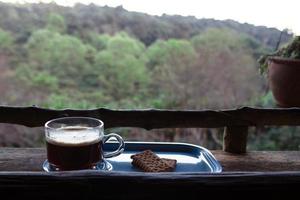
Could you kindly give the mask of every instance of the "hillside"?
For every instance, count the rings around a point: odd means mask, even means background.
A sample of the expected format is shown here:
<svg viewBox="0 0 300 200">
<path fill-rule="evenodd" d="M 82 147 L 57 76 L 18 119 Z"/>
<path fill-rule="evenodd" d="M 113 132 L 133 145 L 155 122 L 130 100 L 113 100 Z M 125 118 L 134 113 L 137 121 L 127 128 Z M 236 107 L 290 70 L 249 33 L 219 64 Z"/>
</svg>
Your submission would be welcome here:
<svg viewBox="0 0 300 200">
<path fill-rule="evenodd" d="M 32 31 L 45 26 L 49 13 L 54 12 L 64 16 L 67 26 L 67 33 L 75 35 L 79 35 L 83 38 L 90 31 L 101 33 L 113 34 L 121 31 L 125 31 L 136 37 L 148 46 L 158 39 L 181 38 L 190 38 L 202 32 L 208 28 L 227 28 L 232 29 L 240 33 L 244 33 L 254 38 L 259 42 L 269 48 L 274 49 L 279 39 L 280 31 L 274 28 L 269 28 L 261 26 L 255 26 L 247 23 L 242 24 L 232 20 L 225 20 L 225 21 L 210 19 L 198 19 L 194 17 L 173 16 L 167 15 L 157 16 L 153 16 L 142 13 L 134 12 L 130 12 L 124 9 L 120 6 L 115 8 L 109 7 L 102 7 L 91 4 L 89 5 L 77 4 L 73 7 L 65 7 L 54 4 L 27 4 L 25 5 L 0 3 L 0 27 L 5 30 L 8 30 L 18 35 L 19 42 L 26 40 Z M 285 32 L 282 37 L 282 43 L 288 41 L 291 36 Z"/>
<path fill-rule="evenodd" d="M 231 20 L 196 19 L 195 17 L 171 16 L 153 16 L 141 13 L 127 11 L 121 7 L 114 8 L 91 5 L 87 6 L 78 4 L 74 7 L 65 7 L 54 4 L 28 4 L 24 5 L 0 3 L 0 105 L 36 106 L 60 109 L 68 108 L 79 109 L 89 109 L 97 107 L 105 107 L 115 109 L 143 109 L 147 108 L 170 109 L 224 109 L 242 106 L 252 106 L 271 107 L 275 106 L 272 96 L 269 92 L 265 81 L 258 71 L 257 61 L 258 57 L 275 49 L 279 40 L 281 31 L 275 29 L 239 23 Z M 181 129 L 155 130 L 151 133 L 138 129 L 119 129 L 115 132 L 122 134 L 126 140 L 155 141 L 168 141 L 189 142 L 202 145 L 210 149 L 221 148 L 221 144 L 223 129 L 202 129 Z M 249 135 L 249 149 L 299 149 L 300 137 L 299 126 L 293 129 L 268 127 L 263 130 L 265 134 L 258 132 Z M 34 130 L 0 124 L 0 146 L 43 146 L 43 129 Z M 283 31 L 281 40 L 282 44 L 292 37 Z M 291 132 L 283 136 L 278 132 Z"/>
</svg>

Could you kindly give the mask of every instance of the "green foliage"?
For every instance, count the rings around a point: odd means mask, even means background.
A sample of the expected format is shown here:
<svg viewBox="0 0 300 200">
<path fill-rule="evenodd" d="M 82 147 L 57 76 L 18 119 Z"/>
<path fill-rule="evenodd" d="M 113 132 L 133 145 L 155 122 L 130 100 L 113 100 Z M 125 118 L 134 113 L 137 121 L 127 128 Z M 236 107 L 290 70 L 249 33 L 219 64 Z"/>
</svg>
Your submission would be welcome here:
<svg viewBox="0 0 300 200">
<path fill-rule="evenodd" d="M 151 45 L 147 50 L 147 55 L 149 59 L 148 63 L 148 67 L 151 71 L 152 78 L 152 88 L 155 88 L 154 95 L 159 97 L 160 101 L 156 100 L 155 105 L 162 107 L 158 105 L 163 105 L 166 107 L 172 108 L 184 105 L 186 106 L 189 104 L 187 101 L 192 98 L 194 85 L 196 80 L 192 78 L 193 76 L 194 70 L 198 70 L 195 62 L 197 59 L 197 55 L 193 47 L 188 41 L 184 40 L 179 40 L 171 39 L 166 41 L 158 41 Z M 162 104 L 158 102 L 165 102 Z"/>
<path fill-rule="evenodd" d="M 143 96 L 146 91 L 145 90 L 149 81 L 149 74 L 145 66 L 145 62 L 144 55 L 145 47 L 138 41 L 126 35 L 122 34 L 117 35 L 112 37 L 108 40 L 107 49 L 99 52 L 96 57 L 94 68 L 97 72 L 101 87 L 105 92 L 109 96 L 113 97 L 116 102 L 124 99 L 122 98 L 131 98 L 135 95 L 139 95 Z"/>
<path fill-rule="evenodd" d="M 112 37 L 107 34 L 97 34 L 93 32 L 89 34 L 88 39 L 87 39 L 89 44 L 93 46 L 96 50 L 100 51 L 106 49 L 107 47 L 108 39 L 109 41 L 110 37 Z"/>
<path fill-rule="evenodd" d="M 22 42 L 26 42 L 28 35 L 27 33 L 44 27 L 48 22 L 51 15 L 60 15 L 64 17 L 68 34 L 77 35 L 83 39 L 89 32 L 114 34 L 124 30 L 140 40 L 148 46 L 159 39 L 177 38 L 182 39 L 187 39 L 205 30 L 210 27 L 216 27 L 233 29 L 240 33 L 243 33 L 251 36 L 258 40 L 264 46 L 274 49 L 278 41 L 279 30 L 262 27 L 256 27 L 252 25 L 243 23 L 243 24 L 230 20 L 223 21 L 210 19 L 197 19 L 193 17 L 187 17 L 166 15 L 153 17 L 146 14 L 134 12 L 130 12 L 122 8 L 101 7 L 94 4 L 87 5 L 81 4 L 71 7 L 60 6 L 54 3 L 47 4 L 43 3 L 35 4 L 12 4 L 0 3 L 0 27 L 4 28 L 12 32 L 22 35 Z M 282 38 L 282 42 L 287 42 L 292 35 L 285 31 Z M 57 19 L 53 21 L 61 22 L 61 20 Z"/>
<path fill-rule="evenodd" d="M 293 40 L 279 49 L 274 53 L 264 55 L 259 58 L 258 62 L 260 65 L 260 72 L 261 74 L 265 74 L 267 72 L 268 64 L 268 59 L 271 57 L 279 57 L 295 59 L 300 59 L 300 36 L 296 36 Z"/>
<path fill-rule="evenodd" d="M 37 73 L 32 79 L 32 81 L 33 85 L 40 86 L 44 86 L 49 88 L 53 90 L 56 89 L 58 89 L 58 79 L 55 77 L 46 72 L 39 72 L 41 73 Z"/>
<path fill-rule="evenodd" d="M 299 127 L 289 127 L 285 126 L 283 127 L 268 127 L 263 129 L 259 129 L 258 133 L 254 133 L 250 134 L 249 143 L 249 149 L 252 150 L 276 150 L 280 149 L 287 150 L 300 150 L 300 137 L 299 133 L 300 129 Z"/>
<path fill-rule="evenodd" d="M 58 89 L 58 81 L 57 77 L 53 76 L 47 72 L 45 71 L 41 71 L 41 72 L 33 70 L 31 67 L 25 64 L 20 64 L 16 70 L 16 76 L 24 83 L 28 86 L 31 87 L 39 87 L 48 91 L 50 90 L 51 91 Z"/>
<path fill-rule="evenodd" d="M 178 62 L 184 64 L 182 63 L 188 62 L 195 59 L 196 57 L 196 53 L 194 49 L 188 41 L 184 40 L 181 40 L 171 39 L 166 41 L 160 40 L 151 45 L 147 50 L 147 55 L 149 58 L 148 68 L 153 69 L 156 67 L 154 66 L 160 66 L 166 64 L 171 64 L 171 62 Z"/>
<path fill-rule="evenodd" d="M 264 85 L 260 80 L 255 67 L 257 55 L 269 50 L 265 46 L 273 48 L 280 31 L 273 29 L 257 29 L 253 26 L 243 25 L 230 21 L 199 20 L 191 17 L 170 16 L 152 17 L 139 13 L 132 13 L 120 8 L 103 8 L 93 5 L 77 5 L 73 8 L 61 7 L 54 4 L 44 4 L 28 5 L 8 6 L 4 9 L 0 6 L 0 37 L 0 51 L 6 51 L 16 47 L 13 55 L 1 55 L 0 65 L 1 69 L 0 78 L 1 102 L 7 102 L 11 104 L 24 105 L 34 104 L 43 107 L 62 109 L 68 108 L 79 109 L 88 109 L 101 107 L 135 109 L 139 108 L 202 109 L 221 109 L 230 108 L 242 105 L 257 105 L 267 107 L 274 107 L 274 101 L 270 93 L 261 97 Z M 250 135 L 250 148 L 257 149 L 298 149 L 299 139 L 298 129 L 294 129 L 270 127 L 260 131 L 265 134 L 254 133 Z M 190 132 L 182 129 L 176 131 L 169 129 L 165 135 L 172 142 L 179 134 L 182 141 L 188 141 L 186 136 Z M 203 141 L 195 141 L 199 134 L 197 130 L 192 130 L 191 134 L 192 142 L 197 143 Z M 151 135 L 150 140 L 162 140 L 161 134 Z M 291 56 L 297 57 L 297 55 L 287 51 L 285 52 Z M 283 41 L 287 41 L 290 36 L 286 34 Z M 144 139 L 149 139 L 149 134 L 145 134 Z M 6 85 L 10 90 L 3 90 Z"/>
<path fill-rule="evenodd" d="M 247 39 L 244 35 L 231 30 L 217 29 L 209 29 L 202 33 L 192 38 L 191 42 L 199 54 L 197 66 L 203 66 L 197 77 L 200 77 L 202 85 L 198 85 L 199 89 L 197 93 L 194 93 L 202 96 L 202 101 L 197 103 L 204 107 L 219 108 L 228 108 L 239 105 L 245 105 L 254 97 L 260 95 L 262 84 L 255 65 L 255 59 L 251 48 L 247 44 Z M 219 98 L 222 98 L 222 102 L 219 102 Z M 207 87 L 211 88 L 208 91 Z"/>
<path fill-rule="evenodd" d="M 0 28 L 0 52 L 8 52 L 12 50 L 13 40 L 13 38 L 9 32 L 5 31 Z"/>
<path fill-rule="evenodd" d="M 66 26 L 64 18 L 60 15 L 55 13 L 50 13 L 47 20 L 47 24 L 46 29 L 48 29 L 50 31 L 61 33 L 65 33 L 66 29 Z"/>
<path fill-rule="evenodd" d="M 107 50 L 114 54 L 114 56 L 118 57 L 119 56 L 121 57 L 128 54 L 133 56 L 138 59 L 142 57 L 145 50 L 145 48 L 144 44 L 140 42 L 140 41 L 130 37 L 125 32 L 121 32 L 116 35 L 108 40 L 107 45 Z"/>
<path fill-rule="evenodd" d="M 82 100 L 78 100 L 76 101 L 66 94 L 51 94 L 46 102 L 43 102 L 43 106 L 48 107 L 50 107 L 54 109 L 64 109 L 69 108 L 86 109 L 90 109 L 91 107 L 91 103 L 83 99 Z"/>
<path fill-rule="evenodd" d="M 91 62 L 94 58 L 95 51 L 91 46 L 83 44 L 81 40 L 72 36 L 66 35 L 62 35 L 56 32 L 52 32 L 44 29 L 45 30 L 39 30 L 33 33 L 26 45 L 27 50 L 28 54 L 28 59 L 30 67 L 34 70 L 40 70 L 45 71 L 50 74 L 54 76 L 58 79 L 60 85 L 78 85 L 78 83 L 84 79 L 84 75 L 88 74 L 91 70 Z"/>
<path fill-rule="evenodd" d="M 300 36 L 296 36 L 291 42 L 279 50 L 276 56 L 284 57 L 285 58 L 300 59 Z"/>
<path fill-rule="evenodd" d="M 191 42 L 195 48 L 195 49 L 199 50 L 205 47 L 211 50 L 212 51 L 216 50 L 229 51 L 237 51 L 242 50 L 245 46 L 246 48 L 246 43 L 245 39 L 242 34 L 238 33 L 235 30 L 225 29 L 210 28 L 201 34 L 194 36 L 191 40 Z"/>
<path fill-rule="evenodd" d="M 265 95 L 260 97 L 262 98 L 259 101 L 259 105 L 262 107 L 275 107 L 276 105 L 273 95 L 271 91 L 270 91 Z"/>
</svg>

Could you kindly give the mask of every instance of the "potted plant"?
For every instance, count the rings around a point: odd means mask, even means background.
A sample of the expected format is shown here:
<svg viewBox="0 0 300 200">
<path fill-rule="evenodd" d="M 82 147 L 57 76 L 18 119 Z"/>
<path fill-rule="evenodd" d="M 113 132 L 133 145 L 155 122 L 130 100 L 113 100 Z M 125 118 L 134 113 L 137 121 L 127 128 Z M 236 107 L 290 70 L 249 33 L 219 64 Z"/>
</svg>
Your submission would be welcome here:
<svg viewBox="0 0 300 200">
<path fill-rule="evenodd" d="M 262 56 L 259 60 L 260 68 L 261 73 L 267 74 L 270 88 L 277 103 L 279 107 L 300 107 L 300 36 L 296 36 L 291 42 L 277 50 L 275 53 L 267 55 Z"/>
</svg>

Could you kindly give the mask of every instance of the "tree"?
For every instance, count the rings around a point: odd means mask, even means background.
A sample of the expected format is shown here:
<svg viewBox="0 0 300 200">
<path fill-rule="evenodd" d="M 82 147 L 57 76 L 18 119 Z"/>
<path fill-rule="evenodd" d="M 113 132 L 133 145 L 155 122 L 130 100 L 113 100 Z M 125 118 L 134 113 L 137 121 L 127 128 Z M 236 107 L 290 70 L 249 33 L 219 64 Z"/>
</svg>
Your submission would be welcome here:
<svg viewBox="0 0 300 200">
<path fill-rule="evenodd" d="M 143 97 L 149 81 L 149 74 L 145 66 L 145 60 L 144 53 L 145 49 L 144 45 L 140 42 L 128 36 L 127 34 L 122 33 L 112 37 L 108 40 L 107 47 L 105 50 L 99 52 L 96 56 L 95 67 L 95 71 L 97 71 L 100 82 L 101 88 L 105 93 L 107 95 L 112 97 L 114 101 L 118 102 L 122 102 L 126 101 L 130 99 L 134 102 Z"/>
<path fill-rule="evenodd" d="M 91 32 L 87 38 L 88 38 L 87 41 L 89 44 L 99 51 L 103 50 L 107 48 L 107 44 L 110 38 L 111 37 L 107 34 L 98 34 L 94 32 Z"/>
<path fill-rule="evenodd" d="M 16 71 L 16 75 L 21 83 L 24 91 L 31 91 L 23 96 L 23 100 L 28 99 L 27 98 L 35 104 L 44 104 L 49 102 L 50 95 L 64 95 L 70 97 L 69 103 L 84 101 L 83 99 L 88 97 L 91 90 L 95 90 L 96 84 L 90 81 L 93 71 L 92 66 L 94 62 L 96 51 L 92 46 L 85 44 L 76 37 L 65 35 L 45 29 L 41 29 L 32 34 L 25 46 L 26 58 L 20 61 Z M 77 95 L 77 99 L 73 97 Z"/>
<path fill-rule="evenodd" d="M 147 53 L 148 59 L 149 57 L 148 67 L 152 72 L 152 91 L 157 95 L 162 97 L 163 106 L 172 107 L 180 107 L 180 108 L 192 106 L 188 104 L 189 99 L 193 98 L 193 89 L 196 88 L 194 84 L 199 79 L 192 74 L 197 74 L 197 67 L 195 63 L 197 56 L 195 51 L 191 44 L 188 41 L 182 40 L 171 39 L 166 41 L 158 41 L 156 42 L 148 48 Z"/>
<path fill-rule="evenodd" d="M 234 106 L 247 104 L 247 103 L 260 94 L 262 83 L 256 65 L 256 61 L 253 56 L 251 49 L 247 46 L 247 42 L 244 36 L 234 31 L 225 29 L 209 29 L 203 33 L 192 38 L 191 41 L 198 54 L 198 58 L 197 65 L 201 66 L 203 76 L 202 77 L 198 92 L 194 94 L 202 97 L 202 103 L 203 107 L 220 108 L 228 108 Z"/>
<path fill-rule="evenodd" d="M 50 30 L 51 31 L 61 33 L 65 33 L 66 29 L 66 26 L 64 18 L 60 15 L 55 13 L 50 13 L 48 17 L 47 22 L 46 29 Z"/>
<path fill-rule="evenodd" d="M 78 86 L 84 79 L 84 75 L 89 74 L 91 70 L 91 63 L 88 62 L 93 60 L 93 54 L 96 52 L 91 46 L 83 44 L 78 38 L 72 36 L 64 35 L 44 29 L 45 30 L 39 30 L 33 33 L 26 45 L 28 53 L 28 61 L 33 70 L 40 71 L 45 71 L 57 77 L 61 86 L 68 85 Z"/>
<path fill-rule="evenodd" d="M 204 47 L 209 48 L 207 49 L 213 52 L 214 50 L 225 51 L 232 51 L 249 50 L 251 49 L 246 46 L 246 41 L 244 35 L 245 34 L 238 33 L 235 31 L 231 29 L 221 28 L 223 29 L 214 28 L 210 28 L 206 30 L 206 31 L 191 38 L 191 41 L 196 50 L 203 50 Z"/>
</svg>

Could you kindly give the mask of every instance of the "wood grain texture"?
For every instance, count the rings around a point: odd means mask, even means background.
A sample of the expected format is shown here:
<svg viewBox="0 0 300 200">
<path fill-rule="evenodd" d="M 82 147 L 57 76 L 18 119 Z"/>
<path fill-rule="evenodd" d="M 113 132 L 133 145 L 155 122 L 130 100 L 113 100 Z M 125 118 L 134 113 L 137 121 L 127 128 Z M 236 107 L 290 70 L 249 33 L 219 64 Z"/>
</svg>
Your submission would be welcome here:
<svg viewBox="0 0 300 200">
<path fill-rule="evenodd" d="M 41 165 L 45 158 L 45 149 L 41 148 L 0 148 L 0 196 L 9 195 L 9 198 L 54 199 L 70 198 L 75 199 L 171 199 L 177 199 L 181 198 L 188 199 L 200 199 L 206 197 L 213 198 L 217 197 L 222 198 L 239 199 L 246 194 L 250 198 L 256 198 L 259 191 L 259 197 L 286 199 L 290 195 L 297 195 L 300 185 L 300 152 L 296 151 L 280 152 L 250 152 L 240 155 L 232 154 L 221 151 L 212 151 L 223 167 L 224 172 L 219 174 L 183 173 L 146 173 L 138 172 L 134 173 L 122 172 L 99 172 L 91 171 L 69 172 L 62 172 L 48 173 L 41 171 Z"/>
<path fill-rule="evenodd" d="M 240 199 L 246 195 L 251 198 L 258 197 L 269 197 L 266 199 L 275 199 L 271 197 L 285 199 L 291 195 L 297 194 L 300 184 L 300 173 L 291 172 L 277 173 L 225 173 L 216 175 L 212 174 L 190 174 L 180 175 L 163 174 L 147 175 L 140 173 L 133 174 L 119 173 L 93 173 L 89 172 L 71 173 L 57 173 L 49 174 L 38 172 L 28 173 L 20 172 L 18 173 L 0 173 L 0 188 L 1 196 L 7 195 L 10 198 L 50 199 L 136 199 L 200 199 L 209 197 L 209 199 L 216 197 L 235 199 Z"/>
<path fill-rule="evenodd" d="M 246 126 L 232 126 L 230 127 L 226 127 L 224 131 L 223 138 L 223 150 L 226 152 L 234 153 L 238 154 L 245 153 L 246 151 L 247 145 L 248 127 Z"/>
<path fill-rule="evenodd" d="M 300 171 L 300 151 L 254 151 L 239 155 L 225 152 L 219 150 L 211 151 L 215 156 L 216 158 L 220 162 L 225 172 L 253 172 L 290 171 Z M 46 158 L 46 152 L 44 148 L 0 148 L 0 171 L 42 171 L 41 167 L 43 162 Z"/>
<path fill-rule="evenodd" d="M 246 107 L 230 110 L 201 110 L 197 111 L 179 110 L 157 110 L 153 109 L 143 110 L 111 110 L 102 108 L 87 110 L 70 110 L 72 109 L 58 110 L 45 109 L 34 107 L 10 107 L 0 106 L 0 123 L 10 123 L 23 125 L 31 127 L 36 127 L 43 126 L 48 120 L 60 117 L 73 116 L 84 116 L 97 118 L 103 120 L 106 128 L 115 127 L 138 127 L 147 129 L 181 127 L 198 127 L 213 128 L 229 126 L 252 126 L 275 125 L 291 125 L 293 126 L 300 125 L 300 108 L 276 109 L 272 109 L 252 108 Z"/>
</svg>

